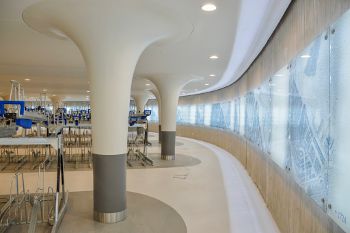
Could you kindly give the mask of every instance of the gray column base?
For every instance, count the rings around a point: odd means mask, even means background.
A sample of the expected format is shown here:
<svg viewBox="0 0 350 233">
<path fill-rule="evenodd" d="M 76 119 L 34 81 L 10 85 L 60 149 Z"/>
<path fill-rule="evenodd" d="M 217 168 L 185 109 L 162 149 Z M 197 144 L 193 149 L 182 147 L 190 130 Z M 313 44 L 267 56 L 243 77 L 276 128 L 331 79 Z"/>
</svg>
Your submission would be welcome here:
<svg viewBox="0 0 350 233">
<path fill-rule="evenodd" d="M 103 223 L 107 224 L 116 223 L 125 220 L 127 217 L 127 210 L 124 210 L 124 211 L 113 213 L 103 213 L 96 211 L 94 211 L 94 220 Z"/>
<path fill-rule="evenodd" d="M 103 155 L 93 154 L 93 184 L 94 188 L 93 192 L 94 198 L 94 220 L 104 223 L 115 223 L 124 220 L 126 217 L 126 154 L 114 155 Z"/>
<path fill-rule="evenodd" d="M 175 160 L 175 155 L 161 155 L 161 159 L 164 160 Z"/>
<path fill-rule="evenodd" d="M 168 160 L 175 160 L 175 147 L 176 135 L 176 131 L 162 131 L 161 134 L 161 138 L 162 142 L 161 147 L 161 159 Z"/>
<path fill-rule="evenodd" d="M 159 127 L 158 132 L 159 132 L 158 135 L 158 139 L 160 144 L 161 142 L 161 125 L 159 125 L 158 129 Z"/>
</svg>

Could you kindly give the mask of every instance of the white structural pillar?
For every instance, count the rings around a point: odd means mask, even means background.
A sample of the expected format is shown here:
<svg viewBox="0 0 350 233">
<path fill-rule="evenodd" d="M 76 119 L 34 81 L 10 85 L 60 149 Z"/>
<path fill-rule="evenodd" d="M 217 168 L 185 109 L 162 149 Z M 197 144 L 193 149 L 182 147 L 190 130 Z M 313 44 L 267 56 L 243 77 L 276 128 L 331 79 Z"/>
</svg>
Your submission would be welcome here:
<svg viewBox="0 0 350 233">
<path fill-rule="evenodd" d="M 60 38 L 69 38 L 78 46 L 86 63 L 87 73 L 90 82 L 92 117 L 92 141 L 94 188 L 94 220 L 105 223 L 114 223 L 125 219 L 127 210 L 126 203 L 126 163 L 128 123 L 128 111 L 132 78 L 138 59 L 145 48 L 156 41 L 168 42 L 166 39 L 178 34 L 184 23 L 177 20 L 177 14 L 166 9 L 162 2 L 150 0 L 45 0 L 28 7 L 23 13 L 23 18 L 28 25 L 41 32 Z"/>
<path fill-rule="evenodd" d="M 161 100 L 159 92 L 157 89 L 153 89 L 155 90 L 152 90 L 153 95 L 156 97 L 158 105 L 158 140 L 160 144 L 161 142 Z"/>
<path fill-rule="evenodd" d="M 132 94 L 132 96 L 134 100 L 136 105 L 137 113 L 143 113 L 144 111 L 145 106 L 150 97 L 150 93 L 147 91 L 133 91 Z"/>
<path fill-rule="evenodd" d="M 63 101 L 62 103 L 63 98 L 60 96 L 51 96 L 50 99 L 52 103 L 53 107 L 53 112 L 55 113 L 57 109 L 63 106 Z"/>
<path fill-rule="evenodd" d="M 161 117 L 162 121 L 161 130 L 161 159 L 168 160 L 174 160 L 175 158 L 176 129 L 176 122 L 177 108 L 179 97 L 180 92 L 183 87 L 189 82 L 193 80 L 193 77 L 184 76 L 178 75 L 156 75 L 156 76 L 149 78 L 157 87 L 158 89 L 161 101 Z"/>
<path fill-rule="evenodd" d="M 63 106 L 63 98 L 60 96 L 51 96 L 50 99 L 52 103 L 53 107 L 53 117 L 54 115 L 53 120 L 55 124 L 56 122 L 56 113 L 57 109 Z"/>
</svg>

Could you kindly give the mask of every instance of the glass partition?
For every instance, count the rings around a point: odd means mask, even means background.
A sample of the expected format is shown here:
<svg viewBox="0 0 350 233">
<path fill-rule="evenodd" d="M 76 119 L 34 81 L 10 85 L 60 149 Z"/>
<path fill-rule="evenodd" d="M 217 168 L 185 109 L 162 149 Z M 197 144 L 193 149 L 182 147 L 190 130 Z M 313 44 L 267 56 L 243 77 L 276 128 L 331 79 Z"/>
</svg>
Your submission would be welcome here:
<svg viewBox="0 0 350 233">
<path fill-rule="evenodd" d="M 335 23 L 330 29 L 330 67 L 331 89 L 331 129 L 329 141 L 330 147 L 329 170 L 328 211 L 329 215 L 344 229 L 350 232 L 350 205 L 349 201 L 350 193 L 350 131 L 350 51 L 349 43 L 350 33 L 350 13 L 348 12 Z"/>
<path fill-rule="evenodd" d="M 271 159 L 282 168 L 286 168 L 287 146 L 288 142 L 287 125 L 288 117 L 289 95 L 289 81 L 290 71 L 289 65 L 284 67 L 272 77 L 270 78 L 269 82 L 271 89 L 271 98 L 272 104 L 271 126 L 272 124 L 271 133 L 271 147 L 270 151 Z"/>
</svg>

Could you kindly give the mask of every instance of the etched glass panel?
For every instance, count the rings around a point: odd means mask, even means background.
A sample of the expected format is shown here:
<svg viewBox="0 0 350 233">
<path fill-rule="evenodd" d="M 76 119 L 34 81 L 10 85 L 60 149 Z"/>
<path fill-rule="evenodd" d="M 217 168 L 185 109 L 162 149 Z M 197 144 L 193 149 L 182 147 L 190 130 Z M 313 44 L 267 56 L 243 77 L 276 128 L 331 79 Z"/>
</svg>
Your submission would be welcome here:
<svg viewBox="0 0 350 233">
<path fill-rule="evenodd" d="M 350 141 L 350 76 L 350 48 L 349 44 L 350 32 L 350 11 L 338 20 L 335 24 L 331 26 L 330 41 L 330 46 L 331 50 L 330 57 L 331 95 L 331 122 L 330 145 L 329 170 L 328 213 L 340 226 L 348 232 L 350 232 L 350 206 L 349 202 L 350 192 Z"/>
<path fill-rule="evenodd" d="M 204 125 L 206 126 L 210 126 L 211 120 L 211 106 L 212 108 L 211 104 L 206 104 L 204 108 Z"/>
<path fill-rule="evenodd" d="M 298 184 L 302 186 L 307 194 L 321 206 L 323 206 L 322 200 L 326 197 L 328 156 L 329 118 L 329 44 L 327 31 L 317 38 L 298 56 L 292 60 L 289 83 L 289 104 L 288 127 L 288 148 L 287 165 Z"/>
<path fill-rule="evenodd" d="M 287 134 L 287 130 L 289 98 L 289 70 L 288 66 L 285 66 L 270 79 L 271 92 L 272 100 L 272 114 L 271 118 L 272 122 L 271 141 L 271 149 L 270 151 L 271 159 L 283 169 L 286 167 L 287 145 L 288 141 Z"/>
<path fill-rule="evenodd" d="M 246 95 L 245 122 L 245 134 L 244 134 L 247 139 L 259 147 L 261 147 L 262 143 L 262 139 L 260 127 L 259 111 L 259 107 L 258 98 L 260 92 L 259 88 L 255 90 L 250 92 Z"/>
<path fill-rule="evenodd" d="M 233 131 L 238 134 L 239 134 L 239 130 L 240 124 L 239 119 L 240 121 L 240 98 L 236 98 L 234 101 L 234 116 Z"/>
<path fill-rule="evenodd" d="M 200 104 L 196 105 L 196 124 L 199 125 L 204 125 L 204 104 Z"/>
<path fill-rule="evenodd" d="M 245 135 L 244 129 L 245 131 L 245 101 L 246 103 L 245 99 L 245 96 L 241 96 L 240 99 L 240 112 L 239 110 L 240 116 L 239 114 L 240 120 L 240 127 L 239 134 L 243 136 Z"/>
<path fill-rule="evenodd" d="M 261 142 L 260 147 L 262 151 L 266 153 L 270 153 L 271 139 L 272 106 L 271 89 L 270 85 L 268 81 L 265 81 L 261 86 L 256 94 L 258 105 L 259 106 L 258 111 L 258 119 L 259 125 L 257 129 L 254 129 L 260 131 L 255 133 L 261 137 Z"/>
<path fill-rule="evenodd" d="M 220 106 L 222 113 L 223 119 L 222 123 L 221 128 L 228 129 L 230 128 L 230 119 L 231 103 L 229 102 L 223 102 L 225 103 L 221 103 Z"/>
</svg>

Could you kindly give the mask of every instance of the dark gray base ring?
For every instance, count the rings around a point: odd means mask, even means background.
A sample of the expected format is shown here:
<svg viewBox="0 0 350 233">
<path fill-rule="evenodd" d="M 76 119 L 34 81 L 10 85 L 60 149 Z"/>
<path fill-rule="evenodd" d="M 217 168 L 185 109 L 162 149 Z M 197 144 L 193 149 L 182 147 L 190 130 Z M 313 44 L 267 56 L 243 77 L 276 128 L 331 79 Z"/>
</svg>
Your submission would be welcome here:
<svg viewBox="0 0 350 233">
<path fill-rule="evenodd" d="M 174 160 L 175 158 L 175 149 L 176 135 L 176 131 L 162 131 L 161 134 L 161 142 L 162 140 L 161 149 L 161 158 L 167 160 Z"/>
<path fill-rule="evenodd" d="M 115 223 L 124 220 L 126 216 L 126 154 L 114 155 L 103 155 L 93 154 L 93 183 L 94 191 L 93 189 L 94 209 L 94 220 L 105 223 Z"/>
</svg>

